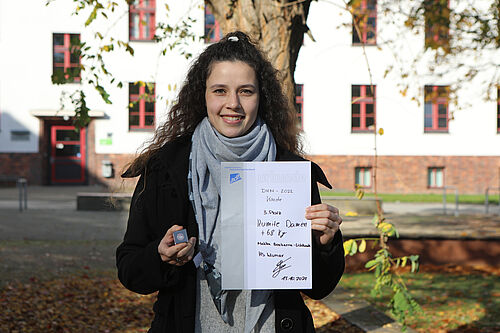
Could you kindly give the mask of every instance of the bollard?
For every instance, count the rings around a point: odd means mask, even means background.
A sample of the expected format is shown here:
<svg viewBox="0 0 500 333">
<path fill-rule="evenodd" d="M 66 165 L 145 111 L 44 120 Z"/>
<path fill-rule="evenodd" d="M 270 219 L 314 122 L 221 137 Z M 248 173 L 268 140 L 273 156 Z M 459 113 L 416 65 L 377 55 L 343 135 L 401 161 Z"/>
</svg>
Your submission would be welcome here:
<svg viewBox="0 0 500 333">
<path fill-rule="evenodd" d="M 458 188 L 455 186 L 446 186 L 444 187 L 443 188 L 443 214 L 446 215 L 447 213 L 446 205 L 447 203 L 447 199 L 446 195 L 447 193 L 447 189 L 454 189 L 455 191 L 455 207 L 454 216 L 459 216 L 459 199 Z"/>
<path fill-rule="evenodd" d="M 485 191 L 485 214 L 488 214 L 489 212 L 489 190 L 498 190 L 499 192 L 499 200 L 498 204 L 500 207 L 500 187 L 487 187 Z"/>
<path fill-rule="evenodd" d="M 19 209 L 22 213 L 24 207 L 24 210 L 27 210 L 27 180 L 24 178 L 19 178 L 17 181 L 17 185 L 19 192 Z"/>
<path fill-rule="evenodd" d="M 443 215 L 446 215 L 446 205 L 447 201 L 446 194 L 446 187 L 443 187 Z"/>
</svg>

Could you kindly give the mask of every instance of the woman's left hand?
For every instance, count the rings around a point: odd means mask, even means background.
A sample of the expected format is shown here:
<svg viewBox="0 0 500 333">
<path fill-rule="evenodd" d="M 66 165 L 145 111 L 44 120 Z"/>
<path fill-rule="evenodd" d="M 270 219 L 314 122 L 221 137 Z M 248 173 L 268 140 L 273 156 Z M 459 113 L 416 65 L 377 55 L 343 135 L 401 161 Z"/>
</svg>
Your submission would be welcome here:
<svg viewBox="0 0 500 333">
<path fill-rule="evenodd" d="M 342 223 L 342 219 L 339 215 L 339 211 L 336 207 L 323 203 L 321 204 L 317 204 L 306 208 L 306 213 L 305 218 L 311 221 L 311 226 L 314 231 L 315 236 L 316 240 L 319 245 L 326 245 L 330 243 L 333 239 L 335 234 L 339 229 L 340 224 Z"/>
</svg>

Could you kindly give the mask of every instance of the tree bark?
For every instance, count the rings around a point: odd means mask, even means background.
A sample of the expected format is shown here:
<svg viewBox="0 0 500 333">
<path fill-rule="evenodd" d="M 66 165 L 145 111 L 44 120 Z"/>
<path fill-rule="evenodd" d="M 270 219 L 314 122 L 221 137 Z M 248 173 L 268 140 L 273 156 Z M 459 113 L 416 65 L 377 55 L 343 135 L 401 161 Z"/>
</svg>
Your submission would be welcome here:
<svg viewBox="0 0 500 333">
<path fill-rule="evenodd" d="M 206 4 L 211 8 L 215 18 L 219 23 L 221 28 L 224 33 L 236 30 L 244 31 L 254 40 L 259 43 L 261 49 L 266 55 L 276 69 L 280 72 L 285 92 L 289 98 L 292 105 L 295 97 L 295 90 L 294 73 L 299 51 L 303 43 L 304 33 L 308 31 L 306 23 L 311 0 L 298 1 L 282 0 L 206 0 Z"/>
</svg>

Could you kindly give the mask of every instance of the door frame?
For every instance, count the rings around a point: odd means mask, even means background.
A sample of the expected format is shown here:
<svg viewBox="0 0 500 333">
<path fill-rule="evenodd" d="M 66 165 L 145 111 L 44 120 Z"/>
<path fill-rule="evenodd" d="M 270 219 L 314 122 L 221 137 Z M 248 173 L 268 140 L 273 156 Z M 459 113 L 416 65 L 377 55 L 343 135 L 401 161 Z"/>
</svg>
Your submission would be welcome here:
<svg viewBox="0 0 500 333">
<path fill-rule="evenodd" d="M 83 184 L 86 180 L 86 128 L 80 128 L 80 141 L 60 141 L 56 140 L 57 136 L 56 135 L 57 130 L 74 130 L 76 126 L 67 125 L 54 124 L 50 126 L 49 147 L 49 156 L 50 180 L 51 184 Z M 56 160 L 62 161 L 67 160 L 79 161 L 80 169 L 80 179 L 56 179 L 55 170 Z M 57 143 L 68 144 L 80 144 L 80 157 L 56 157 L 55 154 L 56 149 L 55 148 Z"/>
</svg>

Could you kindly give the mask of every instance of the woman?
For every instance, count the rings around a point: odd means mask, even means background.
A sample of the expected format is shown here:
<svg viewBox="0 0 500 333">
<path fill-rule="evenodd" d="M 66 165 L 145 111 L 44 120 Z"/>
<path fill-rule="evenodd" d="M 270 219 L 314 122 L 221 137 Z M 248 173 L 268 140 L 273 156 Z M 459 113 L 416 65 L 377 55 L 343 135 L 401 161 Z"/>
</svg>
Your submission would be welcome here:
<svg viewBox="0 0 500 333">
<path fill-rule="evenodd" d="M 127 229 L 122 243 L 117 250 L 117 263 L 119 279 L 126 288 L 145 295 L 159 290 L 158 299 L 153 308 L 155 315 L 150 332 L 314 332 L 312 317 L 298 290 L 260 291 L 220 291 L 220 257 L 218 250 L 220 242 L 220 161 L 301 161 L 297 130 L 293 111 L 289 107 L 273 67 L 244 33 L 234 31 L 217 43 L 207 47 L 190 68 L 186 81 L 164 125 L 158 129 L 151 143 L 132 163 L 123 177 L 140 176 L 132 201 Z M 331 292 L 341 277 L 344 267 L 344 254 L 339 226 L 342 221 L 336 208 L 321 203 L 316 181 L 330 187 L 321 169 L 312 162 L 312 206 L 306 209 L 305 217 L 311 221 L 313 232 L 312 263 L 313 289 L 301 291 L 315 299 L 323 298 Z M 188 243 L 174 244 L 173 232 L 186 228 L 189 239 Z"/>
</svg>

